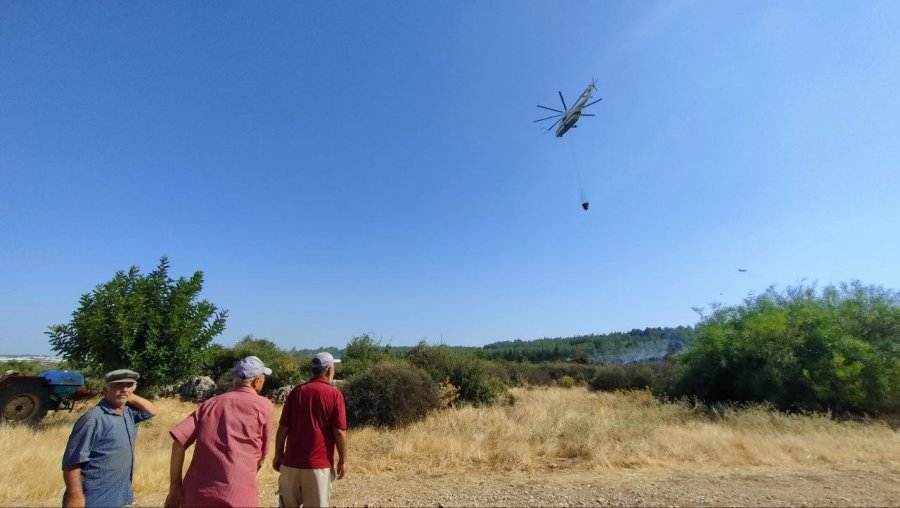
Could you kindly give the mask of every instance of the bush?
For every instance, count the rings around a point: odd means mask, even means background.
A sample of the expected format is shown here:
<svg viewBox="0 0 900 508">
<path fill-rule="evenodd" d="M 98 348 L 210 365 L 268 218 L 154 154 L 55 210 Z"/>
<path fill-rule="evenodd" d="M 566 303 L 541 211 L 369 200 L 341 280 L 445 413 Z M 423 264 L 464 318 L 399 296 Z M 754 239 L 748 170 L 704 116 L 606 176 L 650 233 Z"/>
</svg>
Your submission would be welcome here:
<svg viewBox="0 0 900 508">
<path fill-rule="evenodd" d="M 488 368 L 492 363 L 478 358 L 474 354 L 455 351 L 444 345 L 430 346 L 423 341 L 407 353 L 408 360 L 428 373 L 433 381 L 437 383 L 447 380 L 459 390 L 459 401 L 470 403 L 474 405 L 489 405 L 494 403 L 505 390 L 505 385 L 503 381 L 488 375 Z"/>
<path fill-rule="evenodd" d="M 625 371 L 620 365 L 612 365 L 601 367 L 594 378 L 590 383 L 590 389 L 598 391 L 613 391 L 628 388 L 628 383 Z"/>
<path fill-rule="evenodd" d="M 383 346 L 376 340 L 367 334 L 365 334 L 352 338 L 348 343 L 341 363 L 340 370 L 342 377 L 350 378 L 356 374 L 361 373 L 367 370 L 371 367 L 382 362 L 392 360 L 397 358 L 391 353 L 389 346 Z"/>
<path fill-rule="evenodd" d="M 565 388 L 570 388 L 576 385 L 576 380 L 572 377 L 568 375 L 563 375 L 558 381 L 558 386 Z"/>
<path fill-rule="evenodd" d="M 770 287 L 762 296 L 749 296 L 741 306 L 714 308 L 712 314 L 702 318 L 693 347 L 678 357 L 685 369 L 678 382 L 678 392 L 710 402 L 731 401 L 768 401 L 782 409 L 826 409 L 838 413 L 849 410 L 869 412 L 890 411 L 900 408 L 900 349 L 897 345 L 900 334 L 900 293 L 878 287 L 865 287 L 856 282 L 838 287 L 829 286 L 818 292 L 815 287 L 789 287 L 782 295 Z"/>
<path fill-rule="evenodd" d="M 397 427 L 409 424 L 424 418 L 427 412 L 439 406 L 438 393 L 430 376 L 423 370 L 405 361 L 394 361 L 381 363 L 349 379 L 342 390 L 345 399 L 348 425 L 353 426 L 371 425 L 382 427 Z"/>
</svg>

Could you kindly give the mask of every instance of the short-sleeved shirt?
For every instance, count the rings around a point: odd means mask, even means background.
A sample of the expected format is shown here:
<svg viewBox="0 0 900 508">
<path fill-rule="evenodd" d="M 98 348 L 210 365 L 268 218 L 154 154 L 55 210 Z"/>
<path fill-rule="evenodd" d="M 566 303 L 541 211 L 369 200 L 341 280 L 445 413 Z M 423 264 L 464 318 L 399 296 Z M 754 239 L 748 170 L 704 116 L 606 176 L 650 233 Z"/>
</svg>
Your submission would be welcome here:
<svg viewBox="0 0 900 508">
<path fill-rule="evenodd" d="M 347 430 L 345 403 L 342 393 L 335 387 L 331 385 L 326 377 L 319 376 L 293 389 L 286 400 L 280 420 L 280 425 L 288 427 L 286 448 L 282 462 L 286 466 L 301 469 L 319 469 L 333 467 L 335 442 L 333 431 L 336 429 Z"/>
<path fill-rule="evenodd" d="M 131 482 L 134 468 L 134 450 L 137 434 L 137 423 L 152 418 L 152 414 L 125 406 L 122 415 L 115 411 L 104 398 L 99 403 L 84 414 L 77 420 L 70 435 L 62 461 L 62 468 L 66 469 L 80 465 L 82 486 L 85 497 L 86 506 L 100 506 L 104 507 L 121 506 L 133 503 L 134 499 Z"/>
<path fill-rule="evenodd" d="M 274 416 L 274 409 L 271 402 L 248 387 L 242 387 L 207 400 L 169 432 L 178 443 L 186 447 L 196 443 L 193 458 L 183 481 L 183 506 L 258 506 L 257 467 L 267 455 Z"/>
</svg>

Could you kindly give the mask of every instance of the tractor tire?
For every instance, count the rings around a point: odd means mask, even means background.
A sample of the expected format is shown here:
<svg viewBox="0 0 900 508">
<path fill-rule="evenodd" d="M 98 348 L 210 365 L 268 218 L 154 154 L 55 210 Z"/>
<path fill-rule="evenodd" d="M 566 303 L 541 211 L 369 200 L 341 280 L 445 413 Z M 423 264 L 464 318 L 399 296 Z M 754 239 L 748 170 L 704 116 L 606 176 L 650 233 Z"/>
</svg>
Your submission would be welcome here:
<svg viewBox="0 0 900 508">
<path fill-rule="evenodd" d="M 0 389 L 0 420 L 12 422 L 37 423 L 44 417 L 51 407 L 50 390 L 39 382 L 24 382 L 11 384 Z"/>
</svg>

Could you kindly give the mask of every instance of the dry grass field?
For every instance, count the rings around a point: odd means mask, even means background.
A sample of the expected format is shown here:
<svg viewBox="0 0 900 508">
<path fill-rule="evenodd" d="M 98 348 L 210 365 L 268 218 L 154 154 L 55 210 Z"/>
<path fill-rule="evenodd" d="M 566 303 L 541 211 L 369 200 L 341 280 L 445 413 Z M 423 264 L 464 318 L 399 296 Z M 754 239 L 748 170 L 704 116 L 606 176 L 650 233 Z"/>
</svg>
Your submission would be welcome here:
<svg viewBox="0 0 900 508">
<path fill-rule="evenodd" d="M 513 389 L 514 403 L 486 408 L 467 407 L 436 412 L 423 421 L 401 430 L 357 429 L 350 432 L 349 478 L 336 485 L 336 503 L 363 504 L 360 500 L 348 496 L 347 486 L 364 485 L 367 478 L 383 479 L 383 485 L 402 474 L 405 488 L 416 490 L 408 478 L 421 478 L 436 485 L 457 483 L 511 480 L 527 478 L 565 478 L 573 473 L 611 480 L 632 473 L 664 475 L 735 475 L 750 471 L 783 471 L 786 476 L 810 471 L 842 471 L 865 475 L 866 470 L 889 476 L 900 470 L 900 434 L 881 422 L 837 422 L 823 416 L 786 415 L 763 408 L 722 411 L 713 419 L 684 404 L 662 403 L 645 392 L 597 393 L 578 388 Z M 5 450 L 0 466 L 0 505 L 59 505 L 63 488 L 60 469 L 61 456 L 72 425 L 80 412 L 49 415 L 38 427 L 0 425 L 0 449 Z M 138 506 L 160 505 L 166 494 L 170 440 L 167 431 L 192 410 L 194 405 L 171 399 L 156 401 L 162 413 L 141 427 L 136 454 L 135 490 Z M 277 474 L 267 466 L 260 473 L 261 503 L 275 505 Z M 377 504 L 437 504 L 426 493 L 406 499 L 402 495 L 378 498 Z M 499 498 L 497 504 L 528 504 L 527 499 Z M 604 504 L 601 499 L 586 498 L 589 504 Z M 880 499 L 890 504 L 894 492 Z M 513 497 L 522 489 L 513 489 Z"/>
</svg>

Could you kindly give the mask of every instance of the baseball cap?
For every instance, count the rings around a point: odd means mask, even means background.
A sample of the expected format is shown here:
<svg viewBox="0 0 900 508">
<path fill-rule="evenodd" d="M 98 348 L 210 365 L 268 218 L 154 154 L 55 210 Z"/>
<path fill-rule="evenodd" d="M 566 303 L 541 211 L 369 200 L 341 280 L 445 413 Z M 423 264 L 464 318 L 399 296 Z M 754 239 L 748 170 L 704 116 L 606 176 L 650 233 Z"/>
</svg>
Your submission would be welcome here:
<svg viewBox="0 0 900 508">
<path fill-rule="evenodd" d="M 234 375 L 246 379 L 254 378 L 264 374 L 268 376 L 272 374 L 272 370 L 266 367 L 258 357 L 254 356 L 248 356 L 238 361 L 233 370 Z"/>
<path fill-rule="evenodd" d="M 326 352 L 320 352 L 315 355 L 311 360 L 311 364 L 314 368 L 317 367 L 326 368 L 331 365 L 335 363 L 339 363 L 342 361 L 339 359 L 335 359 L 330 353 Z"/>
<path fill-rule="evenodd" d="M 140 376 L 137 372 L 127 369 L 119 369 L 108 372 L 104 379 L 107 384 L 112 383 L 122 383 L 129 382 L 132 384 L 136 384 Z"/>
</svg>

